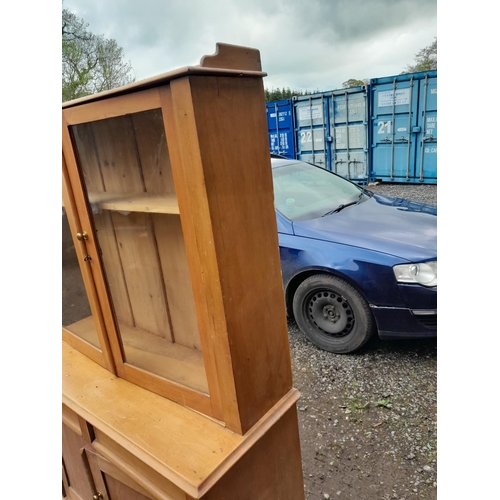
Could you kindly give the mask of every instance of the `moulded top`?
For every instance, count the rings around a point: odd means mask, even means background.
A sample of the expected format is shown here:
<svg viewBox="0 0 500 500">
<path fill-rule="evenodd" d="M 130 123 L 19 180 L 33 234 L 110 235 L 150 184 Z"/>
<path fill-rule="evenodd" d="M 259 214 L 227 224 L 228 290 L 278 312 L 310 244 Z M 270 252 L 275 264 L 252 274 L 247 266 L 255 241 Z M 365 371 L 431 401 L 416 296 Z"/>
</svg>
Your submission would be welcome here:
<svg viewBox="0 0 500 500">
<path fill-rule="evenodd" d="M 202 56 L 199 66 L 187 66 L 156 76 L 110 90 L 68 101 L 62 104 L 63 109 L 86 103 L 135 92 L 162 85 L 172 80 L 189 75 L 223 76 L 235 76 L 264 77 L 268 74 L 261 71 L 261 61 L 259 49 L 222 43 L 216 43 L 216 52 L 212 55 Z"/>
</svg>

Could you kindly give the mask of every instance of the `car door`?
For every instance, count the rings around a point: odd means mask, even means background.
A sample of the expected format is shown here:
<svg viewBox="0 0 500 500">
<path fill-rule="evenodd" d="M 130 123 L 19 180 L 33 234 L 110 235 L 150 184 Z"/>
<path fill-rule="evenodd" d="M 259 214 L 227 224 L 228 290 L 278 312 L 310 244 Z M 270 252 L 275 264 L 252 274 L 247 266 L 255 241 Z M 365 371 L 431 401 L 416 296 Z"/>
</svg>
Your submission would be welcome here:
<svg viewBox="0 0 500 500">
<path fill-rule="evenodd" d="M 298 265 L 299 267 L 298 253 L 300 250 L 297 245 L 297 239 L 294 234 L 292 221 L 283 216 L 280 212 L 276 211 L 278 235 L 280 255 L 282 276 L 284 287 L 296 272 Z"/>
</svg>

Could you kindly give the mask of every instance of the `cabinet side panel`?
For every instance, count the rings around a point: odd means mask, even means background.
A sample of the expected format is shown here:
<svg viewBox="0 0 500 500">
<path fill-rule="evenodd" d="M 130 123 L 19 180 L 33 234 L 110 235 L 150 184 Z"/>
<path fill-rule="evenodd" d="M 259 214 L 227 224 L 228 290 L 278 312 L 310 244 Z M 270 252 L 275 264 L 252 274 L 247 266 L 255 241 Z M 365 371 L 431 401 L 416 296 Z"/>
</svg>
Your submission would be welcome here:
<svg viewBox="0 0 500 500">
<path fill-rule="evenodd" d="M 105 190 L 116 193 L 140 193 L 146 191 L 141 173 L 134 131 L 130 116 L 125 116 L 91 123 L 92 127 Z"/>
<path fill-rule="evenodd" d="M 174 339 L 177 344 L 201 350 L 201 346 L 191 281 L 187 261 L 185 245 L 179 215 L 162 216 L 152 215 L 165 287 Z M 175 195 L 175 190 L 169 153 L 165 135 L 165 130 L 161 110 L 153 110 L 146 113 L 133 114 L 132 118 L 139 157 L 145 186 L 148 193 L 161 195 L 170 194 Z"/>
<path fill-rule="evenodd" d="M 216 251 L 239 410 L 244 433 L 292 387 L 291 367 L 274 203 L 273 188 L 269 151 L 264 94 L 261 80 L 248 78 L 211 77 L 207 78 L 192 77 L 190 81 L 196 122 Z"/>
<path fill-rule="evenodd" d="M 123 266 L 127 288 L 130 299 L 136 327 L 168 339 L 172 341 L 164 286 L 159 264 L 158 253 L 150 214 L 135 213 L 123 214 L 112 212 L 112 218 L 121 259 Z"/>
<path fill-rule="evenodd" d="M 135 323 L 131 307 L 129 294 L 128 294 L 120 255 L 110 212 L 104 212 L 93 216 L 94 224 L 98 234 L 99 245 L 102 251 L 102 257 L 106 273 L 107 281 L 111 295 L 113 299 L 114 308 L 118 321 L 127 325 L 134 326 Z"/>
<path fill-rule="evenodd" d="M 146 113 L 141 113 L 132 115 L 132 119 L 139 157 L 146 191 L 151 194 L 175 194 L 175 190 L 172 175 L 169 152 L 166 140 L 161 110 L 153 110 Z"/>
<path fill-rule="evenodd" d="M 295 500 L 305 500 L 297 416 L 295 404 L 276 423 L 206 494 L 200 497 L 204 500 L 274 500 L 278 499 Z"/>
<path fill-rule="evenodd" d="M 193 293 L 186 255 L 186 250 L 179 216 L 165 216 L 154 214 L 152 216 L 156 235 L 164 282 L 166 288 L 170 315 L 175 342 L 184 346 L 196 349 L 201 351 L 201 344 Z"/>
<path fill-rule="evenodd" d="M 160 267 L 157 247 L 151 220 L 148 215 L 137 213 L 125 213 L 112 212 L 111 218 L 125 280 L 124 284 L 130 299 L 130 305 L 133 315 L 133 323 L 129 326 L 134 326 L 171 340 L 172 339 L 164 286 L 158 271 Z M 97 155 L 101 169 L 103 187 L 106 192 L 127 194 L 145 192 L 146 188 L 137 146 L 133 122 L 130 115 L 92 123 Z M 113 296 L 113 304 L 123 299 Z M 111 264 L 111 272 L 118 266 Z"/>
<path fill-rule="evenodd" d="M 89 190 L 100 191 L 104 190 L 101 171 L 96 153 L 96 149 L 91 124 L 80 124 L 71 128 L 74 141 L 76 148 L 76 152 L 81 168 L 85 184 Z"/>
</svg>

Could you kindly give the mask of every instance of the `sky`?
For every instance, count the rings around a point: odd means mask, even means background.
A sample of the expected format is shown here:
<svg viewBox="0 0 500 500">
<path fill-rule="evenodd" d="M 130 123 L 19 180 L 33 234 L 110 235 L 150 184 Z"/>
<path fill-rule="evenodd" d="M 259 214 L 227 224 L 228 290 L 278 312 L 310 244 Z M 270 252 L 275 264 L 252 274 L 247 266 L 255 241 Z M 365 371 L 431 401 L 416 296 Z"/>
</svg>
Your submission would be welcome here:
<svg viewBox="0 0 500 500">
<path fill-rule="evenodd" d="M 362 80 L 400 74 L 408 65 L 413 63 L 419 50 L 431 44 L 437 36 L 437 0 L 211 0 L 123 0 L 114 2 L 99 0 L 64 0 L 63 6 L 85 21 L 92 32 L 113 39 L 124 49 L 125 59 L 131 62 L 137 81 L 185 66 L 197 65 L 203 55 L 214 54 L 216 41 L 256 48 L 260 51 L 263 70 L 267 75 L 263 83 L 267 89 L 286 87 L 295 90 L 321 91 L 342 88 L 342 83 L 351 78 Z"/>
</svg>

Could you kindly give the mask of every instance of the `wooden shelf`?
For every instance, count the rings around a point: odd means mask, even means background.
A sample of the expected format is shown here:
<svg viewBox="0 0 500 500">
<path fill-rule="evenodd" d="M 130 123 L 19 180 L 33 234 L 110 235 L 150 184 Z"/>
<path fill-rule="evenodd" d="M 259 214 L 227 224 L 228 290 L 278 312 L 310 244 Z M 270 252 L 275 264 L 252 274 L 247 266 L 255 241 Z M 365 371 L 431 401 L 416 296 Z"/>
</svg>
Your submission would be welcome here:
<svg viewBox="0 0 500 500">
<path fill-rule="evenodd" d="M 91 204 L 96 204 L 100 209 L 105 210 L 124 212 L 140 212 L 151 213 L 174 214 L 179 214 L 179 209 L 176 196 L 171 194 L 167 195 L 154 195 L 146 193 L 135 193 L 129 194 L 106 192 L 89 192 L 89 200 Z"/>
<path fill-rule="evenodd" d="M 166 339 L 138 328 L 119 323 L 119 328 L 124 347 L 126 362 L 131 365 L 147 370 L 159 376 L 202 392 L 208 395 L 208 385 L 201 351 L 170 342 Z M 92 315 L 65 328 L 95 346 L 100 346 Z"/>
<path fill-rule="evenodd" d="M 70 325 L 63 327 L 72 333 L 76 335 L 92 345 L 99 348 L 99 341 L 96 329 L 95 328 L 94 321 L 92 316 L 88 316 L 88 317 L 78 321 Z"/>
<path fill-rule="evenodd" d="M 120 331 L 127 363 L 138 367 L 201 392 L 208 394 L 208 385 L 201 351 L 182 346 L 176 343 L 172 343 L 166 339 L 137 328 L 119 324 Z"/>
</svg>

